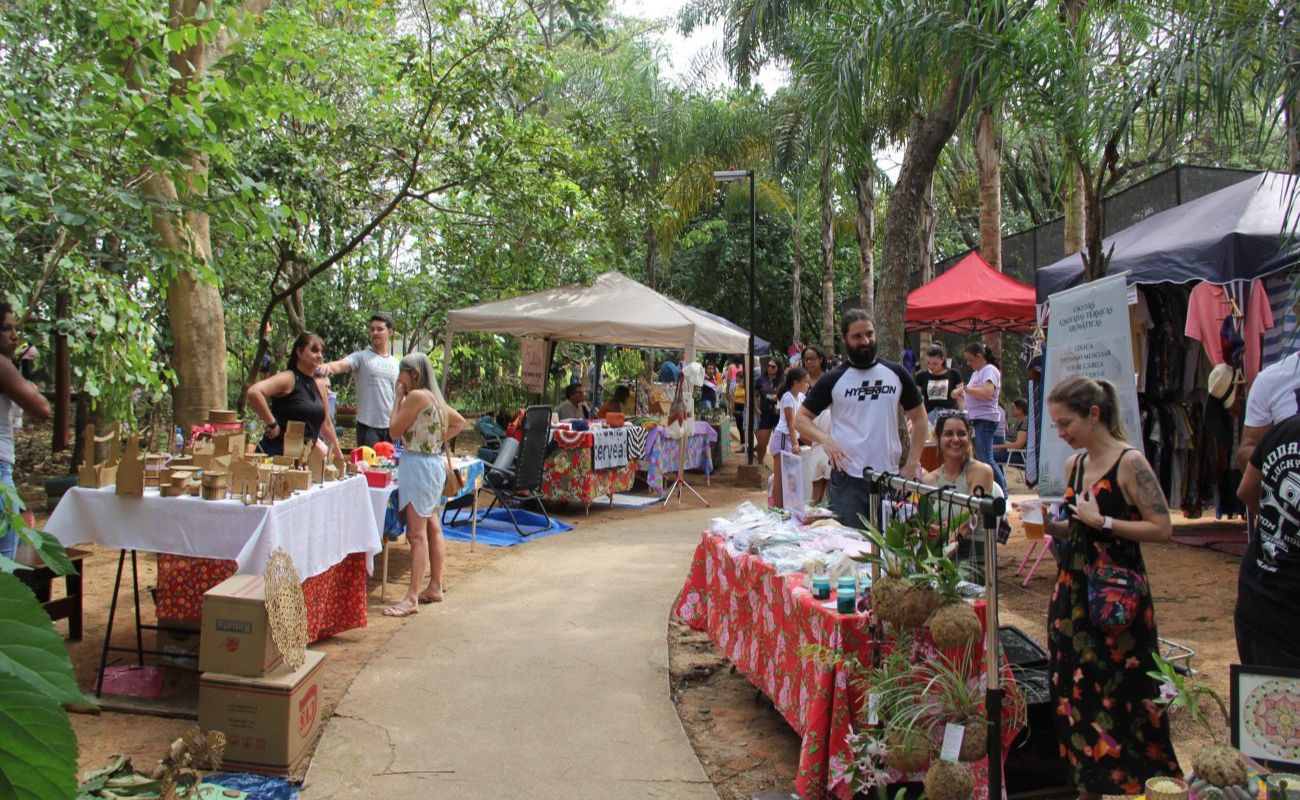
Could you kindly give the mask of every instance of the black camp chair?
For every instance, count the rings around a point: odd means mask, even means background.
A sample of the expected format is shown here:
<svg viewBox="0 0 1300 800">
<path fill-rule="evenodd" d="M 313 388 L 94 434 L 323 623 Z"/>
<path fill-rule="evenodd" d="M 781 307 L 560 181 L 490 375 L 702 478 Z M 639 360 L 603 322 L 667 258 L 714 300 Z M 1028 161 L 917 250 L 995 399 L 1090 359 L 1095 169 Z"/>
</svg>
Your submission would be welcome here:
<svg viewBox="0 0 1300 800">
<path fill-rule="evenodd" d="M 513 510 L 534 503 L 546 519 L 548 529 L 551 521 L 543 502 L 541 491 L 545 458 L 550 435 L 551 406 L 529 406 L 525 412 L 523 433 L 518 455 L 510 466 L 499 469 L 494 463 L 485 473 L 486 489 L 493 494 L 493 500 L 488 508 L 487 514 L 498 505 L 506 509 L 516 530 L 521 537 L 531 535 L 520 526 Z"/>
</svg>

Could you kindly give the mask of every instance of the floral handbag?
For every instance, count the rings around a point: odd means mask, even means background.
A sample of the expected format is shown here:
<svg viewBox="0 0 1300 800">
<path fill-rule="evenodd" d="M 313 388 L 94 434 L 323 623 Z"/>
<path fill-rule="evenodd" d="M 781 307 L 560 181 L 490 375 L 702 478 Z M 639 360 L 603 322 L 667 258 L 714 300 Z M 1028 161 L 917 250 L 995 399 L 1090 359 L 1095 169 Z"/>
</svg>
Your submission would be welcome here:
<svg viewBox="0 0 1300 800">
<path fill-rule="evenodd" d="M 1114 565 L 1108 556 L 1100 554 L 1094 540 L 1093 529 L 1076 521 L 1077 528 L 1083 532 L 1087 551 L 1087 597 L 1089 617 L 1095 626 L 1108 636 L 1115 636 L 1127 630 L 1135 621 L 1140 608 L 1142 595 L 1147 588 L 1147 577 L 1139 571 Z M 1081 492 L 1083 467 L 1081 458 L 1077 463 L 1075 493 L 1078 497 Z"/>
</svg>

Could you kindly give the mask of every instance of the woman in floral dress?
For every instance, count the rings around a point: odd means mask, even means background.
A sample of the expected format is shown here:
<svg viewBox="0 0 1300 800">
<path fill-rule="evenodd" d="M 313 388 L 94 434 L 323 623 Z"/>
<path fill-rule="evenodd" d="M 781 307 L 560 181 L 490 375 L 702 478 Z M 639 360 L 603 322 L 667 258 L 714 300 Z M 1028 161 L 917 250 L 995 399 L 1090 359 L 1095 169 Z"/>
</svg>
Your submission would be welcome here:
<svg viewBox="0 0 1300 800">
<path fill-rule="evenodd" d="M 1171 537 L 1171 524 L 1167 503 L 1153 471 L 1143 455 L 1125 441 L 1115 387 L 1107 382 L 1075 377 L 1057 386 L 1049 397 L 1049 412 L 1063 441 L 1082 453 L 1068 458 L 1065 467 L 1067 482 L 1066 503 L 1072 521 L 1049 523 L 1048 532 L 1066 547 L 1049 607 L 1050 686 L 1058 738 L 1082 800 L 1108 795 L 1143 793 L 1145 779 L 1156 776 L 1182 776 L 1171 743 L 1167 718 L 1157 704 L 1158 683 L 1146 674 L 1153 669 L 1158 643 L 1154 611 L 1139 542 L 1167 542 Z M 1137 602 L 1126 628 L 1108 633 L 1096 625 L 1089 611 L 1088 573 L 1107 564 L 1139 573 Z"/>
<path fill-rule="evenodd" d="M 443 598 L 442 576 L 444 557 L 444 545 L 439 510 L 444 502 L 443 491 L 447 467 L 444 451 L 447 442 L 465 428 L 465 419 L 446 403 L 438 388 L 431 363 L 424 353 L 414 351 L 400 361 L 395 401 L 390 418 L 390 435 L 401 442 L 404 449 L 400 458 L 398 483 L 399 511 L 406 516 L 407 536 L 411 549 L 411 577 L 408 592 L 402 600 L 384 611 L 387 616 L 407 616 L 417 613 L 421 602 L 441 602 Z M 420 590 L 426 558 L 430 569 L 427 586 Z"/>
</svg>

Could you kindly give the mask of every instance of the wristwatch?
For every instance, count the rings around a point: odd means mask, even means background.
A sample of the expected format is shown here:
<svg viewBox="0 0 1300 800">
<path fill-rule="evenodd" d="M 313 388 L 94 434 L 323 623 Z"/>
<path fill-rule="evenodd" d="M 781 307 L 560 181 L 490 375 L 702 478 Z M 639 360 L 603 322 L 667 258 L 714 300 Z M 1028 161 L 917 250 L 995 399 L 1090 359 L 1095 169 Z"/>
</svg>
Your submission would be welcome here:
<svg viewBox="0 0 1300 800">
<path fill-rule="evenodd" d="M 1104 516 L 1102 522 L 1102 530 L 1109 531 L 1113 531 L 1113 525 L 1114 519 L 1110 516 Z"/>
</svg>

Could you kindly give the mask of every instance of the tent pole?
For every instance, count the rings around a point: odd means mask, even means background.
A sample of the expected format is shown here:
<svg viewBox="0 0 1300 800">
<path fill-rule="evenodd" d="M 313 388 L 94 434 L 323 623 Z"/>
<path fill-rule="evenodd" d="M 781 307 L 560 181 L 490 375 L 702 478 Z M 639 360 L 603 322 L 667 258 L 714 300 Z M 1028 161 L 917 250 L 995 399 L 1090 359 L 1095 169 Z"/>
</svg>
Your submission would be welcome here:
<svg viewBox="0 0 1300 800">
<path fill-rule="evenodd" d="M 544 377 L 542 391 L 539 397 L 539 404 L 546 405 L 549 392 L 550 376 L 553 364 L 554 351 L 553 342 L 548 338 L 544 338 L 545 348 L 546 352 Z"/>
<path fill-rule="evenodd" d="M 603 402 L 602 375 L 607 345 L 595 345 L 595 357 L 592 381 L 591 395 L 593 408 L 599 408 Z"/>
</svg>

